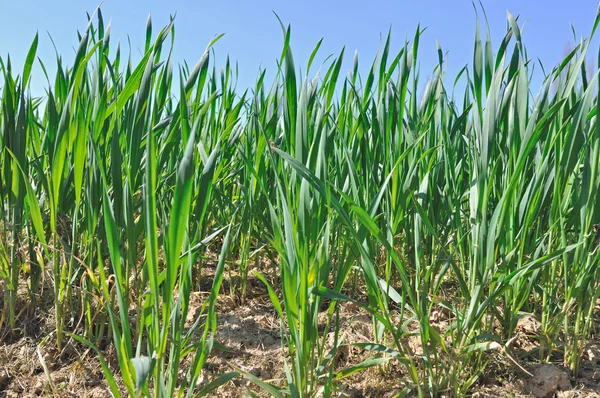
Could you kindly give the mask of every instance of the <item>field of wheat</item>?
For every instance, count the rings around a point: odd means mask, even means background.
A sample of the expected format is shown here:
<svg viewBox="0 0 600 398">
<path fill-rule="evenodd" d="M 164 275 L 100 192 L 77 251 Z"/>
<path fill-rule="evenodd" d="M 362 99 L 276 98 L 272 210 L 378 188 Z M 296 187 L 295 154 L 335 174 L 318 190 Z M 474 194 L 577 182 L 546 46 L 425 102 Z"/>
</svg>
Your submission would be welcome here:
<svg viewBox="0 0 600 398">
<path fill-rule="evenodd" d="M 470 394 L 554 394 L 572 388 L 592 397 L 600 353 L 595 337 L 600 291 L 600 135 L 598 70 L 590 70 L 585 59 L 598 55 L 585 38 L 554 68 L 545 67 L 541 87 L 531 85 L 533 64 L 522 42 L 520 20 L 508 14 L 506 36 L 494 47 L 482 12 L 472 41 L 473 57 L 457 76 L 446 76 L 446 53 L 438 46 L 439 64 L 424 79 L 418 67 L 420 47 L 421 26 L 397 53 L 391 53 L 389 35 L 373 61 L 354 58 L 351 70 L 343 69 L 344 49 L 320 65 L 314 64 L 320 41 L 309 59 L 293 59 L 291 28 L 282 23 L 282 50 L 271 82 L 262 69 L 253 87 L 240 88 L 230 61 L 221 67 L 213 62 L 220 35 L 211 40 L 195 65 L 172 62 L 175 22 L 157 31 L 148 19 L 144 52 L 137 64 L 110 40 L 110 29 L 97 9 L 80 35 L 74 61 L 37 59 L 38 37 L 33 41 L 24 65 L 14 65 L 8 55 L 0 60 L 0 389 L 7 396 L 243 396 L 301 397 L 374 396 L 462 397 Z M 45 95 L 36 97 L 29 88 L 33 66 L 39 64 L 47 80 Z M 557 383 L 540 393 L 530 381 L 547 372 L 557 372 Z M 49 76 L 45 64 L 55 63 L 56 75 Z M 365 75 L 358 71 L 365 61 L 370 67 Z M 596 15 L 590 39 L 600 21 Z"/>
</svg>

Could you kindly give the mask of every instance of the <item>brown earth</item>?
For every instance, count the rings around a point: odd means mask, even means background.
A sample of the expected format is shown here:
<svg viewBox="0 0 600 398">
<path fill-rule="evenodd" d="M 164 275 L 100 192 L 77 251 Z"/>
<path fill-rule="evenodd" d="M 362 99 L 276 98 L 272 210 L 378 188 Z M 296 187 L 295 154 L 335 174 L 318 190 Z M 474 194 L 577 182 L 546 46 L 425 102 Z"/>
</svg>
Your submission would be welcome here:
<svg viewBox="0 0 600 398">
<path fill-rule="evenodd" d="M 100 364 L 93 351 L 73 341 L 68 341 L 61 353 L 55 350 L 51 300 L 46 300 L 35 316 L 29 316 L 25 296 L 20 305 L 17 331 L 9 331 L 5 326 L 0 332 L 0 397 L 34 397 L 41 396 L 95 398 L 111 396 L 101 370 Z M 269 300 L 265 287 L 256 279 L 250 278 L 246 303 L 240 303 L 229 294 L 230 289 L 227 275 L 223 291 L 218 300 L 218 323 L 216 345 L 202 375 L 204 381 L 209 382 L 218 374 L 232 371 L 235 367 L 276 385 L 283 385 L 285 380 L 284 365 L 286 354 L 281 344 L 280 321 Z M 534 337 L 538 325 L 533 317 L 525 317 L 519 324 L 517 335 L 511 346 L 511 359 L 499 352 L 489 352 L 487 372 L 477 380 L 471 393 L 475 397 L 600 397 L 600 340 L 592 342 L 586 346 L 580 378 L 572 379 L 560 364 L 539 364 L 527 353 L 535 348 Z M 393 362 L 359 372 L 341 380 L 336 396 L 345 397 L 396 397 L 409 380 L 399 363 Z M 374 341 L 371 317 L 358 306 L 351 303 L 341 303 L 339 314 L 340 333 L 344 343 L 337 352 L 336 369 L 342 369 L 367 359 L 370 353 L 350 344 L 358 342 L 370 342 Z M 241 377 L 222 386 L 211 396 L 226 397 L 242 397 L 249 388 L 258 395 L 264 396 L 260 389 Z M 197 309 L 207 296 L 211 286 L 211 269 L 207 266 L 200 284 L 201 292 L 193 293 L 191 302 Z M 441 331 L 447 329 L 448 323 L 447 315 L 440 310 L 431 318 L 432 326 Z M 103 352 L 111 368 L 116 372 L 117 364 L 109 343 Z M 422 352 L 419 338 L 411 337 L 407 343 L 415 353 Z M 190 325 L 196 318 L 193 309 L 188 319 Z M 323 311 L 319 320 L 324 324 L 328 314 Z M 324 337 L 331 343 L 334 338 L 331 334 Z"/>
</svg>

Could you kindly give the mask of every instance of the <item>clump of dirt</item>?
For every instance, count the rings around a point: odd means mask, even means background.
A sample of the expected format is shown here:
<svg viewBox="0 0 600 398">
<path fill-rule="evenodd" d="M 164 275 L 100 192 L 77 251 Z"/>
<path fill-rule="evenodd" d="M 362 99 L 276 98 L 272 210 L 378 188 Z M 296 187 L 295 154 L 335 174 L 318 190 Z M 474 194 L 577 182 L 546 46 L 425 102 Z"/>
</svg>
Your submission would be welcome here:
<svg viewBox="0 0 600 398">
<path fill-rule="evenodd" d="M 571 384 L 569 378 L 568 372 L 554 365 L 548 364 L 541 364 L 535 368 L 534 372 L 532 373 L 533 377 L 527 380 L 525 384 L 526 391 L 538 398 L 551 398 L 555 396 L 557 392 L 561 391 L 563 392 L 571 390 Z"/>
</svg>

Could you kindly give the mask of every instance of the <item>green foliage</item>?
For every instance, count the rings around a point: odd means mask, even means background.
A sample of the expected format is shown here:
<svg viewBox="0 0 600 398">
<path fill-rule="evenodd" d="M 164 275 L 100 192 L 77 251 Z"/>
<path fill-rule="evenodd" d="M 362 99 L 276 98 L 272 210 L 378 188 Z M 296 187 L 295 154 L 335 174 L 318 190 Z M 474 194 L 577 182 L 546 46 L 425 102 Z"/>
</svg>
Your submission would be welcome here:
<svg viewBox="0 0 600 398">
<path fill-rule="evenodd" d="M 214 38 L 191 71 L 186 63 L 173 72 L 174 21 L 157 33 L 148 19 L 143 56 L 137 65 L 111 47 L 110 30 L 98 9 L 83 33 L 71 68 L 56 54 L 57 71 L 42 99 L 33 97 L 29 87 L 39 44 L 35 36 L 21 73 L 14 70 L 9 57 L 0 60 L 0 279 L 5 295 L 2 321 L 16 329 L 18 287 L 26 286 L 35 312 L 43 280 L 53 286 L 57 347 L 62 348 L 66 336 L 96 351 L 113 396 L 204 396 L 239 376 L 273 396 L 334 396 L 340 380 L 363 370 L 398 362 L 409 378 L 404 391 L 431 397 L 448 390 L 464 396 L 485 368 L 487 351 L 498 350 L 507 355 L 520 318 L 527 313 L 540 320 L 538 360 L 547 361 L 558 351 L 574 375 L 579 371 L 583 344 L 593 331 L 594 307 L 600 295 L 600 199 L 600 140 L 598 72 L 585 69 L 589 46 L 600 20 L 597 15 L 591 34 L 549 72 L 536 96 L 530 81 L 533 65 L 523 45 L 518 19 L 508 14 L 507 32 L 495 53 L 486 19 L 484 39 L 477 21 L 472 64 L 449 81 L 445 56 L 438 44 L 439 62 L 422 92 L 418 59 L 421 26 L 394 56 L 389 33 L 364 80 L 360 75 L 357 54 L 348 77 L 342 76 L 345 51 L 324 61 L 316 75 L 308 75 L 319 60 L 320 39 L 307 62 L 306 75 L 299 73 L 292 54 L 291 28 L 282 24 L 283 48 L 272 85 L 268 88 L 263 69 L 252 89 L 240 93 L 229 58 L 220 73 L 211 62 L 213 47 L 222 35 Z M 284 384 L 270 383 L 238 368 L 201 383 L 201 373 L 213 346 L 218 317 L 216 305 L 227 270 L 240 277 L 229 280 L 230 293 L 245 301 L 252 272 L 264 285 L 281 322 L 282 345 L 287 354 Z M 373 317 L 373 340 L 353 344 L 371 355 L 366 360 L 341 368 L 334 355 L 342 344 L 338 315 L 339 302 L 353 302 Z M 190 297 L 197 291 L 208 245 L 220 249 L 210 293 L 194 316 Z M 107 336 L 113 343 L 120 371 L 113 373 L 98 346 Z M 434 314 L 445 312 L 448 327 L 441 331 L 432 325 Z M 418 353 L 407 342 L 418 335 L 421 349 Z M 269 271 L 260 267 L 267 257 L 275 267 Z"/>
</svg>

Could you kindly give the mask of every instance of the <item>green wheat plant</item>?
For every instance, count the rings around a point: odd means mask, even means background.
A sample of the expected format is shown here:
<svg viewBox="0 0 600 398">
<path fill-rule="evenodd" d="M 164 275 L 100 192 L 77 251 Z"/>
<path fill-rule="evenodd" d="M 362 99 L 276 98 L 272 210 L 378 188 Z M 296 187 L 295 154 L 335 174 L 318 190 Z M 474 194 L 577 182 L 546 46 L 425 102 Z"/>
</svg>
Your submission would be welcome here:
<svg viewBox="0 0 600 398">
<path fill-rule="evenodd" d="M 587 66 L 600 17 L 597 13 L 591 31 L 551 70 L 538 65 L 526 50 L 521 18 L 508 14 L 505 34 L 494 42 L 484 10 L 476 7 L 472 58 L 452 77 L 442 42 L 431 48 L 424 44 L 421 25 L 396 48 L 390 31 L 370 63 L 343 50 L 329 56 L 322 53 L 320 39 L 306 61 L 293 58 L 291 28 L 282 24 L 283 48 L 272 68 L 260 69 L 253 87 L 239 87 L 239 66 L 228 57 L 220 69 L 214 61 L 221 34 L 211 39 L 196 64 L 175 63 L 176 31 L 174 18 L 156 33 L 149 17 L 139 57 L 128 54 L 115 42 L 99 8 L 88 18 L 72 60 L 57 53 L 52 66 L 37 56 L 41 40 L 34 38 L 22 68 L 16 68 L 9 55 L 0 57 L 0 282 L 2 309 L 0 325 L 18 339 L 22 317 L 51 317 L 52 331 L 42 339 L 62 352 L 71 344 L 88 346 L 102 366 L 108 388 L 114 396 L 192 397 L 216 394 L 221 385 L 247 379 L 247 394 L 297 398 L 339 395 L 358 373 L 376 379 L 393 371 L 398 394 L 467 396 L 500 356 L 521 367 L 520 362 L 559 362 L 575 376 L 581 371 L 585 345 L 595 332 L 600 285 L 600 140 L 598 71 Z M 228 371 L 213 375 L 207 368 L 219 342 L 220 300 L 228 294 L 234 307 L 253 305 L 257 279 L 279 320 L 283 369 L 276 379 L 262 380 L 231 359 Z M 342 311 L 346 302 L 371 317 L 371 326 L 363 341 L 347 341 Z M 523 317 L 539 322 L 533 352 L 518 352 L 515 343 Z M 361 351 L 360 361 L 342 360 L 346 345 Z M 31 83 L 35 72 L 46 79 L 43 93 L 37 93 Z M 421 65 L 424 50 L 438 57 L 430 71 Z"/>
</svg>

